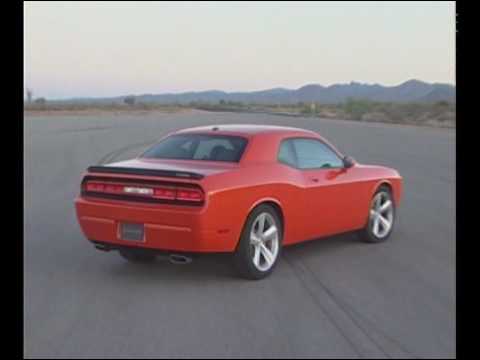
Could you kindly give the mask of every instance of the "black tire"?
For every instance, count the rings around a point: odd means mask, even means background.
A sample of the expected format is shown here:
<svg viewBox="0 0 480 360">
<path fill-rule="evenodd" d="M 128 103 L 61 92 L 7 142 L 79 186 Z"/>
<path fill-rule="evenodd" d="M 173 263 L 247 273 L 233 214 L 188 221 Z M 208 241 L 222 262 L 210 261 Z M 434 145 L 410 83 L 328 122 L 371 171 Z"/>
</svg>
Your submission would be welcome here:
<svg viewBox="0 0 480 360">
<path fill-rule="evenodd" d="M 377 190 L 372 198 L 370 207 L 369 208 L 368 220 L 365 228 L 359 231 L 359 235 L 364 242 L 371 243 L 378 243 L 386 241 L 391 235 L 394 229 L 396 213 L 395 204 L 391 190 L 388 186 L 382 184 Z M 374 227 L 374 220 L 370 215 L 370 211 L 372 208 L 373 202 L 376 196 L 381 193 L 382 193 L 384 197 L 391 201 L 392 207 L 392 215 L 391 226 L 386 234 L 380 237 L 375 234 L 373 229 Z"/>
<path fill-rule="evenodd" d="M 256 280 L 262 279 L 271 274 L 276 265 L 281 254 L 283 235 L 283 225 L 277 212 L 272 206 L 265 204 L 261 204 L 252 210 L 247 219 L 241 234 L 241 236 L 234 255 L 233 262 L 236 270 L 239 275 L 245 279 Z M 270 214 L 274 221 L 278 231 L 278 241 L 277 252 L 273 263 L 268 270 L 260 271 L 255 265 L 253 261 L 253 250 L 250 241 L 250 234 L 255 221 L 261 213 L 266 213 Z"/>
<path fill-rule="evenodd" d="M 150 263 L 154 261 L 156 257 L 153 253 L 146 251 L 142 249 L 120 249 L 119 252 L 122 257 L 128 261 L 134 263 Z"/>
</svg>

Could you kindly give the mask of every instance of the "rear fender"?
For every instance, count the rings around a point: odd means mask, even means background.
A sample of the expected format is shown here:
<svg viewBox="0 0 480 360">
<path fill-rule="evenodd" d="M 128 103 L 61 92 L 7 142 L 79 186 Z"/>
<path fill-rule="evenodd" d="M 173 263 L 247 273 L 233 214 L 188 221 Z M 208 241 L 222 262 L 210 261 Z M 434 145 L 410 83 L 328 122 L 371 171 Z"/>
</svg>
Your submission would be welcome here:
<svg viewBox="0 0 480 360">
<path fill-rule="evenodd" d="M 257 200 L 253 203 L 252 204 L 248 210 L 242 226 L 241 231 L 238 235 L 237 243 L 236 243 L 235 247 L 236 249 L 240 240 L 241 234 L 246 225 L 247 219 L 250 213 L 258 206 L 263 203 L 270 202 L 275 203 L 281 210 L 282 208 L 281 203 L 278 199 L 271 197 L 264 197 Z M 283 221 L 282 228 L 282 232 L 285 233 L 285 221 L 284 216 L 282 210 L 282 214 L 278 214 L 282 217 Z"/>
<path fill-rule="evenodd" d="M 248 210 L 248 214 L 250 214 L 253 209 L 262 203 L 267 202 L 272 202 L 276 204 L 281 210 L 282 208 L 281 202 L 277 199 L 272 197 L 265 197 L 260 199 L 259 199 L 253 203 L 249 209 Z"/>
</svg>

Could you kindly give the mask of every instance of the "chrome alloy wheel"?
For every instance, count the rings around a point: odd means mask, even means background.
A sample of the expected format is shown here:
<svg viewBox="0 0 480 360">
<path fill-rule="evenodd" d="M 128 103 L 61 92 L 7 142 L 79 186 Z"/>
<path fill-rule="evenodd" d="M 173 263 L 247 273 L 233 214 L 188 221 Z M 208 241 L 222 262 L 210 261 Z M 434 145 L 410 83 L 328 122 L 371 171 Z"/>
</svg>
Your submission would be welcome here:
<svg viewBox="0 0 480 360">
<path fill-rule="evenodd" d="M 393 225 L 394 215 L 394 210 L 393 203 L 391 197 L 389 193 L 385 191 L 380 191 L 382 192 L 377 193 L 373 199 L 371 208 L 370 213 L 370 224 L 372 232 L 376 237 L 380 239 L 386 237 L 389 233 Z"/>
<path fill-rule="evenodd" d="M 260 271 L 268 271 L 272 266 L 274 264 L 279 251 L 279 231 L 273 216 L 267 212 L 263 212 L 258 215 L 251 228 L 250 238 L 250 242 L 253 265 Z"/>
</svg>

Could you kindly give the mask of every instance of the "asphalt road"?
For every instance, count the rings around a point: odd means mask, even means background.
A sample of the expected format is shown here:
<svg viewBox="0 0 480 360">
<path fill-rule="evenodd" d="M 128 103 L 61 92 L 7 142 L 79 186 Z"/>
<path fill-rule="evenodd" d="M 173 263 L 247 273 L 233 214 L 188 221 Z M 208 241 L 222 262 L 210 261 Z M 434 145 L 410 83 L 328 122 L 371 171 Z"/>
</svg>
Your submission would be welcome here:
<svg viewBox="0 0 480 360">
<path fill-rule="evenodd" d="M 455 207 L 455 130 L 448 130 L 250 114 L 208 113 L 26 117 L 24 148 L 24 343 L 25 357 L 382 357 L 454 357 L 456 352 L 455 327 Z M 131 265 L 114 252 L 106 253 L 95 250 L 84 238 L 76 221 L 73 200 L 78 191 L 82 172 L 91 164 L 128 158 L 169 130 L 197 125 L 218 123 L 258 123 L 291 125 L 318 131 L 359 162 L 381 164 L 397 168 L 404 178 L 404 196 L 394 234 L 385 244 L 364 244 L 350 234 L 309 242 L 286 249 L 272 276 L 257 282 L 237 279 L 227 257 L 207 255 L 188 265 L 173 265 L 161 259 L 152 265 Z"/>
</svg>

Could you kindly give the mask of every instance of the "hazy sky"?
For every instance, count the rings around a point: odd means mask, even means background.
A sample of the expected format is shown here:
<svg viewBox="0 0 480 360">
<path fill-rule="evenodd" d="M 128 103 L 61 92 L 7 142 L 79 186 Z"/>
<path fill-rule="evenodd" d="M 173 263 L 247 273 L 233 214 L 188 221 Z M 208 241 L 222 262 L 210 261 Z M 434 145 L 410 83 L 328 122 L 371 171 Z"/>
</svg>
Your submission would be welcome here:
<svg viewBox="0 0 480 360">
<path fill-rule="evenodd" d="M 54 98 L 193 91 L 213 89 L 246 91 L 278 87 L 297 88 L 308 83 L 333 84 L 353 81 L 395 85 L 412 78 L 433 82 L 455 83 L 455 2 L 384 3 L 380 2 L 264 3 L 195 3 L 109 2 L 83 3 L 26 1 L 24 6 L 24 85 L 34 89 L 34 96 Z"/>
</svg>

